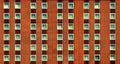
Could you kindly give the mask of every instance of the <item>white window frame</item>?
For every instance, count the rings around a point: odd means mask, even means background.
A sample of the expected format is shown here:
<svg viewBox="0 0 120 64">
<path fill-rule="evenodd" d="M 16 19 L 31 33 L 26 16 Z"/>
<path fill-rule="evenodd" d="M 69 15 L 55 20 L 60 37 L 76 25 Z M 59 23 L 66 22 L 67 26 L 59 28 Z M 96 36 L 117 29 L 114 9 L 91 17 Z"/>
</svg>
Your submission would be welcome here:
<svg viewBox="0 0 120 64">
<path fill-rule="evenodd" d="M 3 37 L 5 41 L 6 40 L 10 40 L 10 34 L 6 34 L 5 33 Z M 5 39 L 5 36 L 6 35 L 8 35 L 8 39 Z"/>
<path fill-rule="evenodd" d="M 94 41 L 95 40 L 100 40 L 101 38 L 99 32 L 98 34 L 94 34 Z M 95 37 L 97 35 L 99 35 L 99 39 Z"/>
<path fill-rule="evenodd" d="M 111 44 L 110 45 L 110 50 L 114 50 L 116 50 L 116 48 L 116 44 Z M 112 45 L 114 45 L 115 47 L 114 49 L 112 47 Z"/>
<path fill-rule="evenodd" d="M 95 44 L 94 45 L 94 50 L 100 50 L 101 48 L 100 44 Z M 100 48 L 98 49 L 96 49 L 96 46 L 98 45 Z"/>
<path fill-rule="evenodd" d="M 89 19 L 90 18 L 90 14 L 88 13 L 83 13 L 83 19 Z M 86 16 L 87 14 L 87 18 Z"/>
<path fill-rule="evenodd" d="M 9 23 L 4 23 L 4 30 L 9 30 L 10 28 L 10 25 Z M 5 25 L 8 25 L 9 27 L 7 28 L 5 28 Z"/>
<path fill-rule="evenodd" d="M 74 49 L 74 44 L 68 44 L 68 50 L 75 50 Z M 71 49 L 71 47 L 69 46 L 73 46 L 73 49 Z"/>
<path fill-rule="evenodd" d="M 94 19 L 100 19 L 100 14 L 100 13 L 94 13 Z M 99 18 L 96 17 L 96 14 L 98 14 L 99 16 Z"/>
<path fill-rule="evenodd" d="M 74 24 L 75 23 L 68 23 L 68 30 L 74 30 Z M 73 28 L 70 28 L 70 24 L 72 24 L 73 26 Z"/>
<path fill-rule="evenodd" d="M 57 55 L 57 61 L 63 61 L 63 57 L 63 55 Z M 59 56 L 61 56 L 62 58 L 62 59 L 59 59 Z"/>
<path fill-rule="evenodd" d="M 69 54 L 68 56 L 68 61 L 74 61 L 74 54 L 73 54 Z M 73 59 L 71 59 L 69 58 L 70 56 L 71 55 L 73 56 Z"/>
<path fill-rule="evenodd" d="M 3 56 L 4 60 L 5 61 L 10 61 L 10 55 L 5 55 Z M 5 60 L 5 56 L 8 56 L 8 60 Z"/>
<path fill-rule="evenodd" d="M 8 2 L 4 2 L 3 8 L 5 9 L 9 9 L 10 7 L 10 3 Z M 8 7 L 5 7 L 5 3 L 9 4 L 8 5 Z"/>
<path fill-rule="evenodd" d="M 20 51 L 21 50 L 21 45 L 19 44 L 15 44 L 15 51 Z M 20 48 L 18 50 L 17 47 L 18 45 Z"/>
<path fill-rule="evenodd" d="M 47 13 L 42 13 L 41 19 L 42 18 L 43 19 L 48 19 L 48 15 Z M 43 17 L 44 14 L 47 16 L 46 18 Z"/>
<path fill-rule="evenodd" d="M 90 38 L 90 34 L 83 34 L 83 39 L 85 40 L 89 40 Z M 88 38 L 85 37 L 85 35 L 88 35 Z"/>
<path fill-rule="evenodd" d="M 116 26 L 116 24 L 114 23 L 110 23 L 110 28 L 110 30 L 116 30 Z M 115 27 L 115 28 L 112 28 L 111 26 L 114 25 Z"/>
<path fill-rule="evenodd" d="M 57 34 L 57 40 L 62 40 L 63 40 L 63 35 L 64 34 Z M 58 38 L 59 35 L 61 35 L 62 37 L 61 39 Z"/>
<path fill-rule="evenodd" d="M 116 8 L 116 3 L 114 2 L 110 2 L 110 9 L 114 9 Z M 115 8 L 112 8 L 111 5 L 112 4 L 114 4 L 115 6 Z"/>
<path fill-rule="evenodd" d="M 85 30 L 89 30 L 90 28 L 90 24 L 88 23 L 84 23 L 83 28 Z M 88 28 L 85 27 L 85 25 L 88 25 Z"/>
<path fill-rule="evenodd" d="M 32 40 L 36 40 L 37 38 L 36 34 L 30 34 L 30 39 Z M 35 35 L 35 39 L 32 39 L 32 35 Z"/>
<path fill-rule="evenodd" d="M 42 2 L 41 5 L 42 7 L 40 8 L 44 9 L 47 9 L 48 7 L 48 6 L 47 2 Z M 46 4 L 47 7 L 45 8 L 43 6 L 43 4 Z"/>
<path fill-rule="evenodd" d="M 35 61 L 36 61 L 36 57 L 38 56 L 35 55 L 30 55 L 30 61 Z M 35 59 L 33 60 L 32 57 L 33 56 L 35 56 Z"/>
<path fill-rule="evenodd" d="M 68 34 L 68 39 L 68 40 L 74 40 L 74 34 Z M 73 39 L 71 39 L 69 36 L 72 35 L 73 37 Z"/>
<path fill-rule="evenodd" d="M 90 45 L 88 44 L 83 44 L 83 50 L 90 50 Z M 88 49 L 85 48 L 85 46 L 88 46 Z"/>
<path fill-rule="evenodd" d="M 101 7 L 99 2 L 95 2 L 94 5 L 94 10 L 95 9 L 100 9 L 100 7 Z M 98 4 L 98 8 L 95 6 L 95 4 Z"/>
<path fill-rule="evenodd" d="M 37 6 L 36 2 L 31 2 L 30 5 L 31 10 L 32 9 L 36 9 Z M 35 4 L 35 7 L 32 7 L 32 4 Z"/>
<path fill-rule="evenodd" d="M 58 2 L 60 3 L 57 3 L 57 9 L 63 9 L 63 4 L 64 3 Z M 58 4 L 61 4 L 62 4 L 62 8 L 59 8 Z"/>
<path fill-rule="evenodd" d="M 116 55 L 115 54 L 110 54 L 110 61 L 116 61 Z M 115 57 L 115 59 L 111 59 L 111 56 L 114 55 Z"/>
<path fill-rule="evenodd" d="M 37 44 L 31 44 L 30 47 L 31 52 L 32 51 L 36 51 L 37 46 L 35 45 Z M 32 48 L 34 45 L 35 49 Z"/>
<path fill-rule="evenodd" d="M 42 40 L 48 40 L 48 34 L 42 34 Z M 46 39 L 43 38 L 43 35 L 46 35 Z"/>
<path fill-rule="evenodd" d="M 57 19 L 63 19 L 63 14 L 64 13 L 57 13 Z M 62 15 L 60 18 L 59 15 L 59 14 Z"/>
<path fill-rule="evenodd" d="M 86 9 L 89 9 L 90 7 L 89 2 L 84 2 L 83 4 L 83 8 Z M 87 8 L 85 6 L 86 3 L 89 7 Z"/>
<path fill-rule="evenodd" d="M 62 52 L 63 48 L 63 44 L 57 44 L 57 50 L 61 50 Z M 58 47 L 61 46 L 61 48 Z"/>
<path fill-rule="evenodd" d="M 83 58 L 84 60 L 85 61 L 89 61 L 90 59 L 90 55 L 88 54 L 84 54 Z M 85 58 L 85 56 L 88 56 L 88 58 Z"/>
<path fill-rule="evenodd" d="M 48 60 L 48 56 L 46 55 L 42 55 L 41 58 L 42 61 L 47 61 L 48 61 Z M 43 59 L 43 56 L 46 56 L 47 58 L 46 60 Z"/>
<path fill-rule="evenodd" d="M 4 51 L 9 51 L 10 49 L 10 45 L 8 44 L 4 44 L 4 49 L 3 47 Z M 8 49 L 5 48 L 5 46 L 8 46 Z"/>
<path fill-rule="evenodd" d="M 117 13 L 110 13 L 110 19 L 116 19 L 116 14 Z M 114 14 L 115 16 L 115 18 L 112 18 L 112 14 Z"/>
<path fill-rule="evenodd" d="M 48 49 L 48 45 L 46 44 L 42 44 L 41 46 L 42 48 L 41 49 L 45 51 L 49 50 Z M 43 48 L 43 46 L 46 46 L 46 49 Z"/>
<path fill-rule="evenodd" d="M 37 17 L 36 13 L 30 13 L 30 19 L 36 19 Z M 35 14 L 35 18 L 32 17 L 32 14 Z"/>
<path fill-rule="evenodd" d="M 15 40 L 21 40 L 21 34 L 15 34 L 15 39 Z M 20 37 L 20 39 L 18 39 L 16 36 L 19 35 Z"/>
<path fill-rule="evenodd" d="M 74 2 L 69 2 L 68 4 L 68 9 L 75 9 L 74 8 Z M 73 8 L 71 8 L 69 5 L 72 4 L 73 6 Z"/>
<path fill-rule="evenodd" d="M 75 19 L 74 18 L 74 13 L 68 13 L 68 19 Z M 70 14 L 71 16 L 72 14 L 73 18 L 71 18 Z"/>
<path fill-rule="evenodd" d="M 110 40 L 116 40 L 116 35 L 117 34 L 110 34 L 110 39 Z M 114 39 L 111 37 L 111 35 L 114 35 L 115 37 Z"/>
<path fill-rule="evenodd" d="M 94 57 L 94 60 L 96 61 L 100 61 L 101 58 L 100 55 L 101 54 L 95 54 Z M 97 59 L 95 58 L 96 56 L 100 56 L 99 57 L 100 59 Z"/>
<path fill-rule="evenodd" d="M 19 23 L 15 23 L 15 30 L 20 30 L 21 28 L 21 24 Z M 16 25 L 20 25 L 20 28 L 17 28 Z"/>
<path fill-rule="evenodd" d="M 48 25 L 47 23 L 42 23 L 41 27 L 42 25 L 42 30 L 47 30 L 48 29 Z M 47 28 L 43 28 L 43 25 L 45 24 L 47 27 Z"/>
<path fill-rule="evenodd" d="M 4 13 L 3 18 L 4 16 L 4 20 L 5 19 L 10 19 L 10 14 L 9 13 Z M 5 18 L 5 15 L 6 14 L 8 14 L 8 18 Z"/>
<path fill-rule="evenodd" d="M 100 23 L 95 23 L 94 26 L 95 31 L 96 30 L 100 30 Z M 96 27 L 98 24 L 99 28 Z"/>
<path fill-rule="evenodd" d="M 21 9 L 21 2 L 16 2 L 14 3 L 15 5 L 14 4 L 15 9 Z M 20 7 L 16 7 L 16 3 L 20 3 Z"/>
<path fill-rule="evenodd" d="M 15 19 L 21 19 L 21 13 L 15 13 Z M 17 18 L 16 14 L 19 14 L 20 16 L 20 18 Z"/>
<path fill-rule="evenodd" d="M 15 55 L 15 61 L 22 61 L 21 60 L 21 55 Z M 19 56 L 20 58 L 20 60 L 17 60 L 16 57 L 17 56 Z"/>
<path fill-rule="evenodd" d="M 63 30 L 63 23 L 57 23 L 57 30 Z M 62 25 L 60 29 L 59 27 L 60 27 L 59 24 Z"/>
<path fill-rule="evenodd" d="M 36 27 L 36 23 L 31 23 L 30 26 L 31 30 L 36 30 L 37 26 Z M 35 25 L 35 28 L 32 28 L 32 25 Z"/>
</svg>

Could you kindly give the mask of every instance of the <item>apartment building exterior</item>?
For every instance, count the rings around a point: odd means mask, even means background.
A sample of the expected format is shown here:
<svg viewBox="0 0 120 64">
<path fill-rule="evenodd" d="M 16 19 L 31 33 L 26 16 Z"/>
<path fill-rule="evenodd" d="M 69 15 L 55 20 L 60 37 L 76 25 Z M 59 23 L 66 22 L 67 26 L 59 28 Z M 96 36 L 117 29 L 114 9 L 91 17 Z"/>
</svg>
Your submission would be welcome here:
<svg viewBox="0 0 120 64">
<path fill-rule="evenodd" d="M 120 49 L 119 51 L 120 45 L 120 14 L 120 0 L 0 0 L 0 35 L 0 64 L 120 64 Z"/>
</svg>

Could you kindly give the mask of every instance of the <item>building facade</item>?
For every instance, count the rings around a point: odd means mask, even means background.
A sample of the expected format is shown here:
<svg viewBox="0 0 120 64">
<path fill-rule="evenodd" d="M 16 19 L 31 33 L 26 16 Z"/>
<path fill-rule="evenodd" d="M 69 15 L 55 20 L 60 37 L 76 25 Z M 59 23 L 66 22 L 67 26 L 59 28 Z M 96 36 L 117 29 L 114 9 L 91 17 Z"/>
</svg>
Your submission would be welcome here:
<svg viewBox="0 0 120 64">
<path fill-rule="evenodd" d="M 0 64 L 120 64 L 120 17 L 120 0 L 0 0 L 0 53 Z"/>
</svg>

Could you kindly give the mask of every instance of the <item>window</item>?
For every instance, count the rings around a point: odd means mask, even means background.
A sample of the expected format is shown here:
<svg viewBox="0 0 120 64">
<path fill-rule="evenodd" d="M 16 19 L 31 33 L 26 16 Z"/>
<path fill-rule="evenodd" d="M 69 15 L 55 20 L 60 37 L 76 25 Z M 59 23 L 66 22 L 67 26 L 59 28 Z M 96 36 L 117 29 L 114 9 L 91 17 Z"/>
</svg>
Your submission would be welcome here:
<svg viewBox="0 0 120 64">
<path fill-rule="evenodd" d="M 74 55 L 73 54 L 69 54 L 68 57 L 68 61 L 74 61 Z"/>
<path fill-rule="evenodd" d="M 31 44 L 30 49 L 33 51 L 37 50 L 36 49 L 36 45 L 35 44 Z"/>
<path fill-rule="evenodd" d="M 114 23 L 110 23 L 110 30 L 115 30 L 116 28 L 116 24 Z"/>
<path fill-rule="evenodd" d="M 116 14 L 114 13 L 110 13 L 110 19 L 115 19 L 116 18 Z"/>
<path fill-rule="evenodd" d="M 94 26 L 95 30 L 100 30 L 100 23 L 95 23 Z"/>
<path fill-rule="evenodd" d="M 99 54 L 95 54 L 94 58 L 96 62 L 97 61 L 100 61 L 100 55 Z"/>
<path fill-rule="evenodd" d="M 19 13 L 15 13 L 15 19 L 20 19 L 21 18 L 21 14 Z"/>
<path fill-rule="evenodd" d="M 4 47 L 4 51 L 9 51 L 10 50 L 10 46 L 7 44 L 5 44 Z"/>
<path fill-rule="evenodd" d="M 115 2 L 111 2 L 110 5 L 110 9 L 115 9 L 116 7 L 116 3 Z"/>
<path fill-rule="evenodd" d="M 84 40 L 89 40 L 90 39 L 89 34 L 84 34 Z"/>
<path fill-rule="evenodd" d="M 74 40 L 74 34 L 68 34 L 68 40 Z"/>
<path fill-rule="evenodd" d="M 47 3 L 42 3 L 42 9 L 47 9 L 48 5 L 47 7 Z"/>
<path fill-rule="evenodd" d="M 63 24 L 62 23 L 58 23 L 57 26 L 57 30 L 62 30 L 63 28 Z"/>
<path fill-rule="evenodd" d="M 57 13 L 57 19 L 63 19 L 63 13 Z"/>
<path fill-rule="evenodd" d="M 115 61 L 116 59 L 116 55 L 114 54 L 110 54 L 110 61 Z"/>
<path fill-rule="evenodd" d="M 89 3 L 84 3 L 83 7 L 84 6 L 83 8 L 85 9 L 89 9 Z"/>
<path fill-rule="evenodd" d="M 36 30 L 36 25 L 37 24 L 33 23 L 31 25 L 31 30 Z"/>
<path fill-rule="evenodd" d="M 110 34 L 110 40 L 115 40 L 116 38 L 115 34 Z"/>
<path fill-rule="evenodd" d="M 89 19 L 89 13 L 84 13 L 84 19 Z"/>
<path fill-rule="evenodd" d="M 116 45 L 114 44 L 110 44 L 110 50 L 116 50 Z"/>
<path fill-rule="evenodd" d="M 10 24 L 9 23 L 5 23 L 4 26 L 4 30 L 9 30 L 10 28 Z"/>
<path fill-rule="evenodd" d="M 72 23 L 68 23 L 68 30 L 73 30 L 74 28 L 74 24 Z"/>
<path fill-rule="evenodd" d="M 31 19 L 36 19 L 36 13 L 31 13 Z"/>
<path fill-rule="evenodd" d="M 10 38 L 9 34 L 4 34 L 4 40 L 9 40 Z"/>
<path fill-rule="evenodd" d="M 84 61 L 89 61 L 90 58 L 88 54 L 84 54 Z"/>
<path fill-rule="evenodd" d="M 84 30 L 88 30 L 89 28 L 89 23 L 84 23 Z"/>
<path fill-rule="evenodd" d="M 90 46 L 89 48 L 89 44 L 84 44 L 84 48 L 82 49 L 87 50 L 89 50 Z"/>
<path fill-rule="evenodd" d="M 96 2 L 94 5 L 95 10 L 96 9 L 100 9 L 100 3 Z"/>
<path fill-rule="evenodd" d="M 15 55 L 15 61 L 21 61 L 21 56 L 19 55 Z"/>
<path fill-rule="evenodd" d="M 9 13 L 4 13 L 4 19 L 9 19 L 10 18 Z"/>
<path fill-rule="evenodd" d="M 100 50 L 100 44 L 95 44 L 94 47 L 95 50 Z"/>
<path fill-rule="evenodd" d="M 20 40 L 21 38 L 21 34 L 15 34 L 15 40 Z"/>
<path fill-rule="evenodd" d="M 21 7 L 21 6 L 20 2 L 15 2 L 15 9 L 20 9 Z"/>
<path fill-rule="evenodd" d="M 46 23 L 42 23 L 42 30 L 47 30 L 48 26 L 48 24 Z"/>
<path fill-rule="evenodd" d="M 42 50 L 47 50 L 48 48 L 47 44 L 42 44 Z"/>
<path fill-rule="evenodd" d="M 21 49 L 21 45 L 19 44 L 15 44 L 15 51 L 20 51 Z"/>
<path fill-rule="evenodd" d="M 63 7 L 63 3 L 57 3 L 57 9 L 62 9 Z"/>
<path fill-rule="evenodd" d="M 68 44 L 68 50 L 74 50 L 74 44 Z"/>
<path fill-rule="evenodd" d="M 48 60 L 47 55 L 42 55 L 42 61 L 47 61 Z"/>
<path fill-rule="evenodd" d="M 100 13 L 95 13 L 94 19 L 100 19 Z"/>
<path fill-rule="evenodd" d="M 57 61 L 63 61 L 63 55 L 57 55 Z"/>
<path fill-rule="evenodd" d="M 63 50 L 63 44 L 57 44 L 57 50 Z"/>
<path fill-rule="evenodd" d="M 47 34 L 42 34 L 42 40 L 47 40 L 48 39 Z"/>
<path fill-rule="evenodd" d="M 4 9 L 9 9 L 10 5 L 9 6 L 9 2 L 4 2 Z"/>
<path fill-rule="evenodd" d="M 47 19 L 47 13 L 42 13 L 42 19 Z"/>
<path fill-rule="evenodd" d="M 68 19 L 74 19 L 74 13 L 68 13 Z"/>
<path fill-rule="evenodd" d="M 21 24 L 19 23 L 15 23 L 15 30 L 20 30 L 21 28 Z"/>
<path fill-rule="evenodd" d="M 100 34 L 94 34 L 94 39 L 96 40 L 100 40 Z"/>
<path fill-rule="evenodd" d="M 30 37 L 31 35 L 31 40 L 36 40 L 36 34 L 31 34 Z"/>
<path fill-rule="evenodd" d="M 32 61 L 36 61 L 36 55 L 31 55 L 30 59 L 31 58 L 30 60 Z"/>
<path fill-rule="evenodd" d="M 57 34 L 57 40 L 63 40 L 63 34 Z"/>
<path fill-rule="evenodd" d="M 4 61 L 10 61 L 10 56 L 8 55 L 4 55 Z"/>
<path fill-rule="evenodd" d="M 32 10 L 33 9 L 36 9 L 36 3 L 34 2 L 32 2 L 30 6 Z"/>
<path fill-rule="evenodd" d="M 74 9 L 74 3 L 68 3 L 68 9 Z"/>
</svg>

